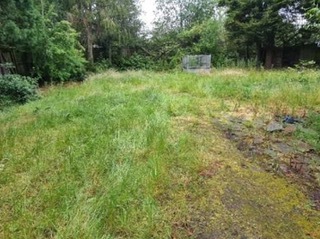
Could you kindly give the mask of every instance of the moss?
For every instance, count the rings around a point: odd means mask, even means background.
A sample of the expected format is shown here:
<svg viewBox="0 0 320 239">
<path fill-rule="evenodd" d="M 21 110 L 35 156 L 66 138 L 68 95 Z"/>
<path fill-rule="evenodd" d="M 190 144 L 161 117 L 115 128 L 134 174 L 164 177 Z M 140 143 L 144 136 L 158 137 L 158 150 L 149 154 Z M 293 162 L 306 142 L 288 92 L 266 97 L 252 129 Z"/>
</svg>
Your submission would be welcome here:
<svg viewBox="0 0 320 239">
<path fill-rule="evenodd" d="M 309 206 L 309 201 L 295 185 L 290 184 L 284 179 L 263 171 L 258 166 L 248 162 L 243 157 L 230 143 L 222 138 L 220 134 L 208 121 L 194 117 L 182 118 L 178 117 L 180 135 L 190 132 L 194 140 L 193 153 L 198 160 L 198 174 L 189 172 L 188 182 L 177 192 L 176 187 L 172 190 L 170 198 L 167 202 L 167 214 L 172 216 L 170 220 L 175 222 L 173 228 L 173 235 L 177 238 L 215 238 L 220 239 L 233 238 L 276 238 L 319 238 L 320 225 L 316 222 L 320 221 L 320 214 L 311 210 Z M 175 176 L 173 181 L 176 185 L 184 179 Z"/>
</svg>

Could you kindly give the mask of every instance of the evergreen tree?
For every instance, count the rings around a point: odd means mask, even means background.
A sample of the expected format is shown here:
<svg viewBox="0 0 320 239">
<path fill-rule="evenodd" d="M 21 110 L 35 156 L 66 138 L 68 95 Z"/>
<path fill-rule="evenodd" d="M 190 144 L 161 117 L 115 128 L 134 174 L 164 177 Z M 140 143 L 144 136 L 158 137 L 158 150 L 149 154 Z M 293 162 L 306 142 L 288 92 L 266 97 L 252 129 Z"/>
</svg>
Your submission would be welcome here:
<svg viewBox="0 0 320 239">
<path fill-rule="evenodd" d="M 77 39 L 77 34 L 68 22 L 64 21 L 59 21 L 56 17 L 55 7 L 43 0 L 41 1 L 26 0 L 24 1 L 12 0 L 0 3 L 0 45 L 3 47 L 11 48 L 25 57 L 24 61 L 29 69 L 29 74 L 35 76 L 40 77 L 42 84 L 45 81 L 63 81 L 80 77 L 84 72 L 84 59 L 82 56 L 82 49 Z M 7 14 L 9 12 L 12 14 Z"/>
<path fill-rule="evenodd" d="M 268 1 L 262 0 L 251 1 L 243 0 L 221 0 L 219 5 L 227 7 L 227 20 L 225 25 L 229 35 L 229 41 L 238 46 L 243 46 L 242 49 L 252 45 L 256 45 L 256 49 L 258 64 L 262 62 L 264 63 L 265 68 L 271 68 L 274 60 L 274 47 L 281 47 L 296 45 L 301 40 L 300 29 L 298 26 L 299 18 L 301 15 L 302 6 L 300 1 L 290 0 L 272 0 Z M 263 50 L 265 50 L 265 57 L 263 57 Z"/>
</svg>

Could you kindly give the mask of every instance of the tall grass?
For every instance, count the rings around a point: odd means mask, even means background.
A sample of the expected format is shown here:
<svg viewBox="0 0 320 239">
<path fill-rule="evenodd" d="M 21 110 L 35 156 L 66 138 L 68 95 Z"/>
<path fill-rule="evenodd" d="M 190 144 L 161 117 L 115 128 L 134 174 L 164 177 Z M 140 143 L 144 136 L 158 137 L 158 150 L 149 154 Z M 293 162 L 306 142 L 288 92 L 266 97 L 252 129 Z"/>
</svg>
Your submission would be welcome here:
<svg viewBox="0 0 320 239">
<path fill-rule="evenodd" d="M 151 233 L 158 215 L 155 211 L 157 205 L 153 198 L 157 185 L 157 178 L 167 163 L 165 158 L 158 159 L 163 150 L 167 141 L 168 116 L 162 106 L 163 95 L 150 89 L 137 93 L 121 92 L 122 86 L 112 89 L 112 81 L 98 81 L 68 90 L 58 89 L 41 101 L 27 106 L 22 114 L 17 120 L 15 127 L 11 122 L 5 123 L 1 133 L 1 155 L 6 169 L 2 172 L 1 183 L 5 185 L 1 190 L 3 204 L 10 204 L 14 200 L 14 216 L 6 214 L 2 215 L 3 220 L 12 220 L 9 228 L 3 228 L 8 232 L 14 231 L 14 225 L 24 225 L 25 229 L 19 228 L 16 235 L 27 235 L 32 238 L 58 227 L 64 227 L 57 235 L 63 238 L 98 238 L 98 234 L 109 237 L 116 234 L 139 237 L 147 233 Z M 133 226 L 140 219 L 140 226 L 144 230 L 136 230 Z M 35 221 L 41 224 L 32 230 Z"/>
<path fill-rule="evenodd" d="M 123 73 L 110 72 L 92 77 L 83 84 L 66 87 L 60 86 L 50 88 L 45 91 L 41 100 L 19 107 L 9 109 L 0 113 L 0 238 L 191 238 L 210 229 L 210 225 L 215 225 L 221 231 L 219 222 L 231 225 L 231 212 L 221 204 L 221 194 L 228 186 L 229 175 L 233 174 L 232 187 L 236 187 L 234 181 L 255 182 L 256 188 L 265 187 L 271 190 L 275 182 L 273 178 L 263 173 L 253 173 L 240 167 L 241 157 L 210 123 L 211 116 L 235 103 L 254 105 L 263 110 L 279 108 L 291 111 L 299 109 L 318 110 L 320 103 L 319 89 L 320 81 L 316 72 L 297 73 L 291 72 L 265 72 L 243 71 L 229 72 L 223 71 L 205 75 L 178 73 L 129 72 Z M 287 191 L 285 180 L 276 180 L 281 194 L 246 199 L 260 201 L 266 200 L 279 211 L 273 216 L 264 210 L 267 216 L 278 218 L 269 223 L 278 223 L 284 214 L 284 225 L 291 220 L 297 220 L 292 230 L 284 231 L 285 235 L 302 235 L 306 231 L 317 232 L 306 217 L 299 215 L 289 216 L 283 211 L 298 208 L 308 215 L 308 211 L 303 204 L 307 200 L 293 187 Z M 201 172 L 211 169 L 216 163 L 221 170 L 217 175 L 204 180 Z M 238 223 L 252 239 L 255 234 L 241 222 L 239 214 Z M 282 230 L 280 226 L 267 234 L 273 239 Z M 259 222 L 261 215 L 249 211 L 245 214 Z M 200 214 L 205 211 L 211 212 L 203 220 Z M 288 198 L 292 198 L 286 207 L 281 206 Z M 222 235 L 232 235 L 232 231 Z"/>
</svg>

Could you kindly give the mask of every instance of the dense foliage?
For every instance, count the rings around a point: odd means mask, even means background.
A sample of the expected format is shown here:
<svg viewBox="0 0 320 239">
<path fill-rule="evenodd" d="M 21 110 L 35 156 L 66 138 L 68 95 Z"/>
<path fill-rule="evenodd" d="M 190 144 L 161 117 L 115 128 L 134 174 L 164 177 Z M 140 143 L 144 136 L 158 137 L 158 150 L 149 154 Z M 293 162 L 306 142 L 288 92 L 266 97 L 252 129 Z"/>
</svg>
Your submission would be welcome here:
<svg viewBox="0 0 320 239">
<path fill-rule="evenodd" d="M 55 24 L 47 30 L 47 35 L 45 39 L 46 43 L 44 47 L 45 52 L 41 54 L 37 54 L 34 59 L 36 72 L 40 75 L 51 81 L 62 82 L 66 80 L 71 79 L 81 80 L 85 73 L 85 59 L 83 58 L 82 49 L 77 39 L 77 35 L 76 31 L 72 28 L 69 22 L 65 21 L 62 21 Z"/>
<path fill-rule="evenodd" d="M 187 54 L 211 54 L 215 66 L 220 66 L 225 64 L 225 34 L 223 26 L 223 17 L 221 16 L 222 10 L 217 7 L 217 2 L 212 0 L 182 1 L 178 0 L 157 0 L 158 11 L 152 36 L 144 50 L 156 63 L 158 67 L 164 69 L 180 67 L 182 57 Z"/>
<path fill-rule="evenodd" d="M 123 58 L 120 64 L 119 63 L 119 68 L 122 70 L 141 70 L 139 69 L 147 70 L 154 69 L 154 65 L 152 60 L 148 57 L 144 56 L 134 53 L 133 55 L 127 58 Z"/>
<path fill-rule="evenodd" d="M 107 58 L 111 62 L 113 57 L 121 54 L 121 49 L 130 47 L 134 42 L 138 35 L 141 24 L 138 18 L 139 12 L 138 7 L 135 0 L 81 0 L 79 1 L 71 0 L 59 1 L 59 7 L 63 13 L 64 18 L 70 21 L 81 35 L 80 39 L 82 44 L 86 50 L 87 59 L 92 66 L 96 58 Z M 95 55 L 95 49 L 97 49 L 98 56 Z"/>
<path fill-rule="evenodd" d="M 77 34 L 68 22 L 57 20 L 55 10 L 53 5 L 49 5 L 41 11 L 37 5 L 32 0 L 22 1 L 17 1 L 11 0 L 2 4 L 0 8 L 0 18 L 2 25 L 0 29 L 0 46 L 13 49 L 17 52 L 23 54 L 26 59 L 24 62 L 29 74 L 39 77 L 43 83 L 45 81 L 52 82 L 59 81 L 65 81 L 83 75 L 85 69 L 84 60 L 82 56 L 81 47 L 77 39 Z M 13 13 L 15 14 L 7 14 L 7 12 Z"/>
<path fill-rule="evenodd" d="M 311 38 L 310 24 L 307 20 L 305 12 L 308 8 L 303 1 L 291 0 L 254 1 L 250 1 L 242 0 L 238 1 L 228 0 L 220 0 L 220 5 L 227 7 L 227 17 L 225 26 L 228 31 L 228 39 L 229 43 L 238 47 L 237 52 L 247 57 L 249 49 L 253 46 L 256 48 L 254 53 L 258 61 L 258 64 L 262 63 L 267 68 L 271 68 L 274 62 L 275 55 L 274 48 L 282 48 L 310 44 L 314 44 L 317 40 Z"/>
<path fill-rule="evenodd" d="M 320 18 L 319 1 L 293 0 L 252 1 L 214 0 L 156 0 L 157 8 L 153 31 L 145 33 L 142 29 L 140 1 L 136 0 L 40 0 L 9 0 L 0 2 L 0 49 L 12 49 L 19 54 L 28 74 L 39 77 L 40 83 L 64 81 L 83 78 L 85 70 L 95 70 L 110 67 L 121 69 L 151 69 L 162 70 L 180 67 L 181 59 L 185 54 L 212 54 L 212 64 L 217 67 L 221 66 L 238 65 L 243 61 L 247 63 L 257 60 L 257 66 L 264 65 L 267 69 L 275 66 L 282 67 L 277 61 L 281 52 L 276 56 L 275 52 L 279 49 L 309 45 L 319 42 L 320 37 L 319 32 Z M 296 58 L 289 66 L 299 63 Z"/>
<path fill-rule="evenodd" d="M 38 98 L 38 94 L 37 89 L 38 86 L 36 81 L 37 80 L 32 78 L 18 75 L 7 75 L 3 76 L 0 76 L 0 109 L 8 105 L 25 103 L 28 101 L 33 100 Z"/>
<path fill-rule="evenodd" d="M 120 0 L 116 1 L 100 0 L 63 1 L 43 0 L 28 0 L 24 1 L 10 0 L 0 3 L 0 49 L 14 49 L 21 57 L 28 74 L 36 76 L 41 79 L 41 83 L 50 82 L 60 82 L 72 79 L 82 79 L 85 71 L 86 63 L 83 53 L 85 49 L 87 61 L 93 66 L 94 58 L 107 59 L 111 62 L 113 56 L 122 57 L 121 53 L 124 48 L 129 48 L 134 42 L 139 33 L 140 23 L 138 16 L 139 12 L 134 0 Z"/>
</svg>

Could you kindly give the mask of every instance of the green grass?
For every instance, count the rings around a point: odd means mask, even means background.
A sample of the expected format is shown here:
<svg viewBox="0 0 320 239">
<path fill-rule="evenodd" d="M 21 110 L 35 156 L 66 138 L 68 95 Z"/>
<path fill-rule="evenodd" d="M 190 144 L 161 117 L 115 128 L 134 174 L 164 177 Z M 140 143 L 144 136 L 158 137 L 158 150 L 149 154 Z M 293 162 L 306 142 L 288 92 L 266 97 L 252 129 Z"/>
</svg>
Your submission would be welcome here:
<svg viewBox="0 0 320 239">
<path fill-rule="evenodd" d="M 58 86 L 49 88 L 42 92 L 42 99 L 20 107 L 10 108 L 0 113 L 0 238 L 281 238 L 319 238 L 320 214 L 311 209 L 309 200 L 294 185 L 288 184 L 285 180 L 264 172 L 241 167 L 243 157 L 212 123 L 212 118 L 245 107 L 256 113 L 286 113 L 299 114 L 303 111 L 318 112 L 320 103 L 320 78 L 317 72 L 268 71 L 215 71 L 209 75 L 197 75 L 181 73 L 128 72 L 124 73 L 109 72 L 92 77 L 80 85 Z"/>
<path fill-rule="evenodd" d="M 320 113 L 316 113 L 312 112 L 304 123 L 304 128 L 300 129 L 297 134 L 298 136 L 299 137 L 305 140 L 312 145 L 313 145 L 314 149 L 320 152 Z"/>
</svg>

